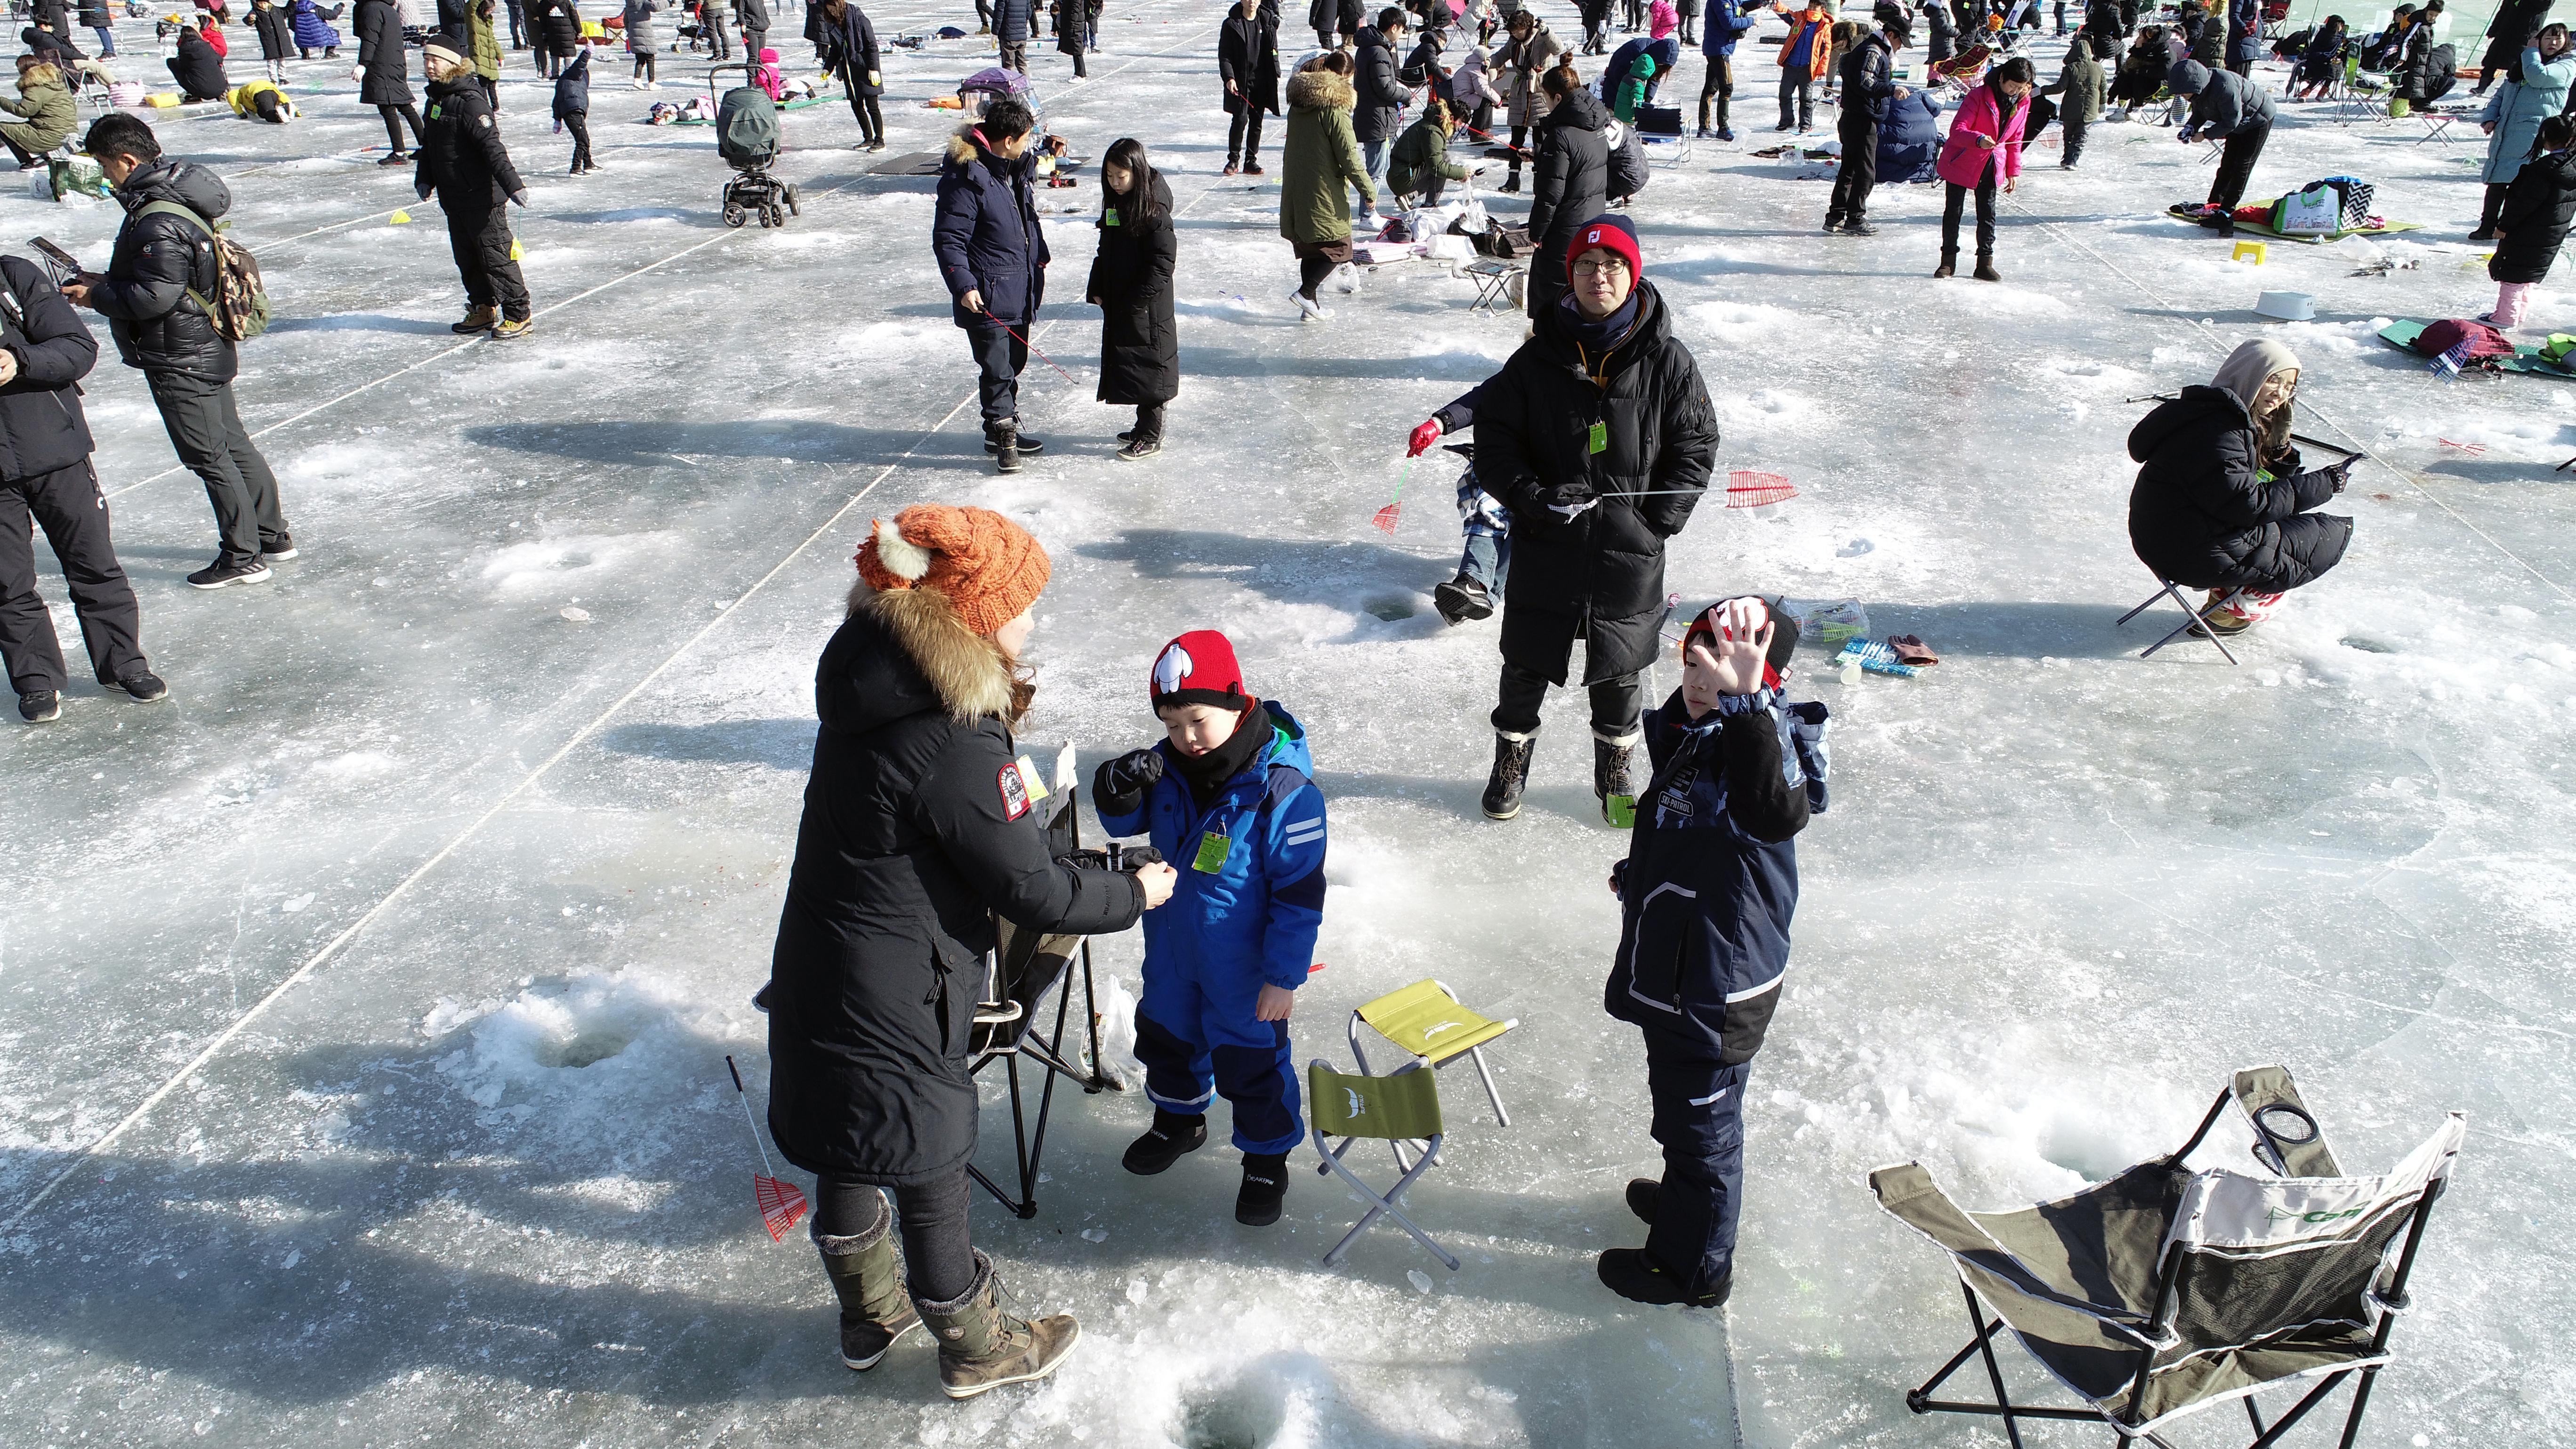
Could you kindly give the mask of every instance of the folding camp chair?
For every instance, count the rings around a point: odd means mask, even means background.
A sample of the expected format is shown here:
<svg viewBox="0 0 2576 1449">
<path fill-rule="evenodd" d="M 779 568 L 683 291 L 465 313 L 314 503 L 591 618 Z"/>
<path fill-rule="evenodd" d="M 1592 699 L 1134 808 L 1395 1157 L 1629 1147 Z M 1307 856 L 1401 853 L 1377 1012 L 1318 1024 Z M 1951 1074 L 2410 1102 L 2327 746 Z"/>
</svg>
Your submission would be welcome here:
<svg viewBox="0 0 2576 1449">
<path fill-rule="evenodd" d="M 2216 631 L 2201 627 L 2200 610 L 2184 596 L 2176 582 L 2158 575 L 2160 589 L 2116 621 L 2115 627 L 2121 627 L 2161 599 L 2171 598 L 2187 615 L 2186 622 L 2146 648 L 2139 657 L 2143 660 L 2185 634 L 2203 638 L 2214 644 L 2231 665 L 2241 664 Z M 2221 604 L 2232 602 L 2239 590 L 2234 590 L 2221 600 Z"/>
<path fill-rule="evenodd" d="M 1486 256 L 1461 268 L 1460 273 L 1476 281 L 1477 293 L 1469 308 L 1471 315 L 1481 312 L 1487 316 L 1501 318 L 1512 305 L 1509 296 L 1512 278 L 1526 273 L 1526 267 Z"/>
<path fill-rule="evenodd" d="M 1353 1011 L 1346 1025 L 1346 1037 L 1363 1075 L 1374 1075 L 1360 1043 L 1359 1029 L 1364 1022 L 1383 1038 L 1409 1053 L 1414 1060 L 1401 1070 L 1424 1064 L 1436 1069 L 1464 1056 L 1473 1062 L 1501 1126 L 1511 1126 L 1481 1049 L 1518 1025 L 1517 1018 L 1496 1022 L 1463 1007 L 1451 989 L 1437 979 L 1426 979 L 1369 1001 Z M 1403 1141 L 1391 1143 L 1399 1167 L 1407 1166 Z"/>
<path fill-rule="evenodd" d="M 1004 1065 L 1012 1111 L 1016 1198 L 970 1162 L 971 1177 L 1020 1219 L 1036 1215 L 1036 1186 L 1057 1077 L 1076 1081 L 1087 1095 L 1126 1086 L 1103 1070 L 1093 963 L 1088 937 L 1024 931 L 996 917 L 998 947 L 986 957 L 986 985 L 975 1011 L 969 1071 L 977 1076 L 997 1061 Z M 1047 826 L 1050 852 L 1058 860 L 1078 849 L 1077 791 L 1072 787 L 1069 744 L 1065 763 L 1058 764 L 1055 792 L 1062 802 Z M 1077 961 L 1089 1050 L 1083 1066 L 1066 1054 L 1066 1036 Z M 1033 1061 L 1043 1073 L 1034 1114 L 1028 1110 L 1021 1059 Z M 1049 991 L 1057 992 L 1052 1024 L 1043 1036 L 1034 1029 Z"/>
<path fill-rule="evenodd" d="M 2388 101 L 2394 89 L 2388 74 L 2362 72 L 2357 56 L 2348 60 L 2343 89 L 2335 116 L 2336 124 L 2344 125 L 2367 121 L 2384 121 L 2390 119 Z"/>
<path fill-rule="evenodd" d="M 1403 1213 L 1399 1200 L 1416 1179 L 1439 1161 L 1439 1149 L 1444 1137 L 1434 1072 L 1414 1066 L 1387 1077 L 1342 1075 L 1319 1058 L 1310 1062 L 1307 1101 L 1311 1134 L 1326 1171 L 1337 1174 L 1372 1204 L 1349 1232 L 1322 1259 L 1327 1266 L 1336 1264 L 1354 1240 L 1382 1213 L 1391 1217 L 1453 1272 L 1461 1264 Z M 1428 1150 L 1381 1196 L 1345 1164 L 1342 1158 L 1354 1141 L 1364 1138 L 1390 1141 L 1427 1140 Z M 1327 1145 L 1327 1136 L 1343 1137 L 1340 1148 Z"/>
<path fill-rule="evenodd" d="M 2411 113 L 2425 124 L 2426 133 L 2413 144 L 2420 146 L 2429 142 L 2440 141 L 2446 144 L 2457 144 L 2458 139 L 2449 134 L 2453 125 L 2471 112 L 2435 107 L 2428 105 Z"/>
<path fill-rule="evenodd" d="M 2168 1448 L 2158 1432 L 2180 1417 L 2231 1399 L 2243 1402 L 2255 1436 L 2248 1449 L 2268 1449 L 2345 1380 L 2358 1374 L 2341 1444 L 2353 1445 L 2378 1371 L 2393 1361 L 2387 1345 L 2428 1219 L 2465 1136 L 2465 1117 L 2454 1112 L 2390 1174 L 2345 1177 L 2284 1068 L 2240 1070 L 2183 1148 L 2067 1198 L 2007 1213 L 1966 1213 L 1916 1163 L 1881 1169 L 1869 1178 L 1883 1208 L 1952 1253 L 1971 1321 L 1972 1340 L 1905 1399 L 1909 1410 L 1999 1417 L 2017 1449 L 2020 1419 L 2107 1422 L 2124 1445 L 2135 1437 Z M 2025 1407 L 2010 1400 L 1993 1350 L 1994 1335 L 2006 1327 L 2043 1369 L 2090 1408 Z M 2254 1154 L 2268 1176 L 2182 1166 L 2233 1100 L 2255 1130 Z M 1994 1403 L 1934 1400 L 1930 1395 L 1973 1357 L 1982 1357 Z M 2307 1390 L 2267 1428 L 2254 1396 L 2277 1386 Z"/>
</svg>

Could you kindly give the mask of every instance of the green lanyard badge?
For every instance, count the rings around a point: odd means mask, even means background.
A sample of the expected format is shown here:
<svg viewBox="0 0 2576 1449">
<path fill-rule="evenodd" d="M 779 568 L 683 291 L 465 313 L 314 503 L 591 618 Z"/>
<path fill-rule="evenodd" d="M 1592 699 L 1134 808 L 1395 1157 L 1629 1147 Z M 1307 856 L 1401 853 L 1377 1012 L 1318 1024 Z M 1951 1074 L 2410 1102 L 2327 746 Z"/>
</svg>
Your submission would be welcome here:
<svg viewBox="0 0 2576 1449">
<path fill-rule="evenodd" d="M 1590 424 L 1588 453 L 1599 454 L 1607 450 L 1607 429 L 1605 421 L 1596 421 Z"/>
<path fill-rule="evenodd" d="M 1231 841 L 1226 835 L 1210 830 L 1203 835 L 1193 866 L 1198 871 L 1205 873 L 1216 873 L 1222 870 L 1230 853 Z"/>
</svg>

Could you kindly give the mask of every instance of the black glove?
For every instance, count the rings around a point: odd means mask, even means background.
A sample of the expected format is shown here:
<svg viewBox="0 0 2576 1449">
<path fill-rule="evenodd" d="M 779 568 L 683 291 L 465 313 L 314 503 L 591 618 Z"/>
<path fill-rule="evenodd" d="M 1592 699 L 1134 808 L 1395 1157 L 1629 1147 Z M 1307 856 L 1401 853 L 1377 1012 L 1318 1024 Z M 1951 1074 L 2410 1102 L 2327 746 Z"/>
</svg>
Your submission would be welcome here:
<svg viewBox="0 0 2576 1449">
<path fill-rule="evenodd" d="M 1135 808 L 1145 791 L 1163 777 L 1163 763 L 1159 754 L 1149 749 L 1133 751 L 1104 763 L 1095 771 L 1094 788 L 1095 807 L 1122 814 Z"/>
<path fill-rule="evenodd" d="M 529 192 L 523 188 L 511 193 L 509 198 L 510 202 L 524 209 L 529 205 Z"/>
<path fill-rule="evenodd" d="M 415 189 L 418 199 L 423 202 L 428 201 L 433 191 L 433 186 L 427 183 L 421 183 L 416 185 Z"/>
<path fill-rule="evenodd" d="M 1117 868 L 1131 874 L 1147 865 L 1166 863 L 1158 850 L 1150 844 L 1140 844 L 1121 848 Z"/>
<path fill-rule="evenodd" d="M 2354 460 L 2347 458 L 2322 470 L 2330 476 L 2332 491 L 2338 495 L 2345 491 Z"/>
</svg>

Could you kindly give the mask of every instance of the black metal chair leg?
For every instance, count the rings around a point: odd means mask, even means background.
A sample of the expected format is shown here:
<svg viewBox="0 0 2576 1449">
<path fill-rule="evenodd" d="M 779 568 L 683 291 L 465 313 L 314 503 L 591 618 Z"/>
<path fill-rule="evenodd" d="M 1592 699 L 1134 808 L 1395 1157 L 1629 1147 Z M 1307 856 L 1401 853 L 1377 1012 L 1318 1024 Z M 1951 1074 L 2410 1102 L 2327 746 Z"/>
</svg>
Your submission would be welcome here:
<svg viewBox="0 0 2576 1449">
<path fill-rule="evenodd" d="M 2011 1449 L 2023 1449 L 2014 1415 L 1991 1344 L 1992 1329 L 1983 1326 L 1983 1315 L 1973 1290 L 1963 1282 L 1961 1287 L 1972 1322 L 1978 1324 L 1977 1346 L 1983 1358 Z"/>
</svg>

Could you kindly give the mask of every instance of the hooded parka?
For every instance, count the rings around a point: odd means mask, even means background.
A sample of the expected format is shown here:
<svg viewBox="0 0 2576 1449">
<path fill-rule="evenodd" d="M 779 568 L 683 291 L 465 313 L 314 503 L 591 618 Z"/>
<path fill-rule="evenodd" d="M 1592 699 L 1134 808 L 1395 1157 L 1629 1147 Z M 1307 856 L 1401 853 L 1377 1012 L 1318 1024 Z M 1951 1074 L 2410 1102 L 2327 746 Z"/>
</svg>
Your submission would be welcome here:
<svg viewBox="0 0 2576 1449">
<path fill-rule="evenodd" d="M 187 292 L 210 295 L 215 282 L 211 227 L 231 203 L 228 189 L 213 170 L 165 156 L 138 166 L 113 193 L 129 214 L 117 236 L 107 274 L 91 291 L 91 305 L 107 318 L 122 362 L 143 371 L 180 373 L 214 383 L 230 382 L 237 372 L 236 346 L 215 331 L 211 316 Z M 202 228 L 183 217 L 145 210 L 154 202 L 176 202 L 204 220 Z"/>
<path fill-rule="evenodd" d="M 2131 432 L 2127 450 L 2141 466 L 2130 501 L 2129 530 L 2136 556 L 2161 577 L 2194 589 L 2243 588 L 2275 594 L 2307 584 L 2339 562 L 2352 534 L 2351 518 L 2307 513 L 2333 497 L 2333 476 L 2327 472 L 2300 473 L 2295 449 L 2281 462 L 2284 472 L 2277 478 L 2259 467 L 2257 433 L 2246 406 L 2233 391 L 2214 385 L 2196 385 L 2149 413 Z"/>
<path fill-rule="evenodd" d="M 1352 122 L 1353 133 L 1360 142 L 1391 140 L 1400 130 L 1400 112 L 1410 92 L 1398 72 L 1398 65 L 1390 42 L 1378 28 L 1370 26 L 1359 31 L 1354 58 L 1356 106 Z"/>
<path fill-rule="evenodd" d="M 1656 658 L 1664 600 L 1664 541 L 1682 530 L 1709 479 L 1720 436 L 1714 411 L 1689 349 L 1673 334 L 1669 312 L 1651 281 L 1635 286 L 1638 314 L 1627 336 L 1606 354 L 1585 351 L 1567 334 L 1567 310 L 1555 306 L 1535 318 L 1535 332 L 1483 387 L 1477 407 L 1476 473 L 1484 486 L 1511 510 L 1513 558 L 1500 649 L 1508 662 L 1562 684 L 1575 638 L 1586 641 L 1586 684 L 1641 671 Z M 1569 520 L 1549 505 L 1580 509 Z"/>
<path fill-rule="evenodd" d="M 1547 114 L 1553 104 L 1540 87 L 1540 79 L 1564 53 L 1563 44 L 1540 22 L 1525 40 L 1508 40 L 1493 58 L 1494 68 L 1506 77 L 1507 123 L 1518 128 L 1534 125 Z"/>
<path fill-rule="evenodd" d="M 1035 208 L 1033 186 L 1038 153 L 1033 146 L 1016 161 L 1002 161 L 982 143 L 979 131 L 971 127 L 950 139 L 937 185 L 932 236 L 934 254 L 952 298 L 952 319 L 960 329 L 996 321 L 1025 331 L 1043 301 L 1044 268 L 1051 257 Z M 980 292 L 984 314 L 967 312 L 962 300 L 969 290 Z"/>
<path fill-rule="evenodd" d="M 1013 683 L 1000 655 L 958 620 L 939 591 L 919 587 L 864 596 L 824 649 L 815 684 L 820 727 L 773 958 L 769 1023 L 772 1069 L 769 1126 L 783 1156 L 801 1169 L 890 1186 L 918 1185 L 956 1171 L 974 1152 L 979 1108 L 967 1058 L 974 1005 L 983 988 L 982 955 L 997 943 L 993 914 L 1038 933 L 1103 934 L 1133 926 L 1144 910 L 1142 888 L 1126 874 L 1076 868 L 1051 860 L 1039 813 L 1001 781 L 1014 773 L 1015 744 L 1003 722 Z"/>
<path fill-rule="evenodd" d="M 166 64 L 184 94 L 190 100 L 219 100 L 231 89 L 223 70 L 222 59 L 195 30 L 183 28 L 176 39 L 176 53 Z"/>
<path fill-rule="evenodd" d="M 2576 152 L 2564 150 L 2545 154 L 2525 164 L 2511 186 L 2498 217 L 2499 242 L 2489 265 L 2490 278 L 2501 283 L 2538 283 L 2546 276 L 2570 232 L 2571 214 L 2576 214 Z"/>
<path fill-rule="evenodd" d="M 1299 72 L 1285 86 L 1289 110 L 1281 164 L 1280 234 L 1293 243 L 1318 244 L 1349 241 L 1352 229 L 1350 195 L 1353 188 L 1367 189 L 1374 200 L 1374 183 L 1367 175 L 1352 129 L 1353 87 L 1348 79 L 1321 69 Z"/>
<path fill-rule="evenodd" d="M 264 4 L 253 3 L 251 18 L 259 39 L 262 59 L 266 61 L 281 61 L 295 56 L 298 49 L 295 41 L 293 20 L 285 8 L 285 0 Z"/>
<path fill-rule="evenodd" d="M 60 71 L 52 66 L 32 66 L 21 72 L 21 95 L 0 97 L 0 110 L 24 119 L 0 125 L 0 133 L 24 150 L 40 156 L 63 145 L 78 122 L 78 108 L 70 90 L 62 83 Z"/>
<path fill-rule="evenodd" d="M 408 81 L 408 58 L 400 13 L 393 0 L 357 0 L 353 27 L 358 37 L 363 75 L 360 94 L 361 103 L 373 106 L 407 106 L 416 100 Z"/>
<path fill-rule="evenodd" d="M 1530 316 L 1540 318 L 1566 291 L 1565 252 L 1579 226 L 1608 209 L 1610 154 L 1605 128 L 1611 123 L 1606 109 L 1588 89 L 1578 88 L 1562 99 L 1537 125 L 1532 202 L 1528 224 L 1533 256 L 1527 286 Z"/>
<path fill-rule="evenodd" d="M 1103 309 L 1103 349 L 1098 401 L 1127 406 L 1165 402 L 1176 396 L 1179 378 L 1173 285 L 1176 251 L 1171 191 L 1160 172 L 1149 170 L 1139 184 L 1151 201 L 1150 213 L 1125 219 L 1115 205 L 1104 212 L 1099 225 L 1099 242 L 1085 295 Z"/>
<path fill-rule="evenodd" d="M 2495 126 L 2480 179 L 2490 185 L 2510 183 L 2534 152 L 2541 123 L 2568 108 L 2571 86 L 2576 84 L 2576 49 L 2562 50 L 2555 58 L 2544 62 L 2536 46 L 2526 47 L 2520 55 L 2520 80 L 2508 78 L 2494 92 L 2478 119 L 2483 124 Z"/>
</svg>

